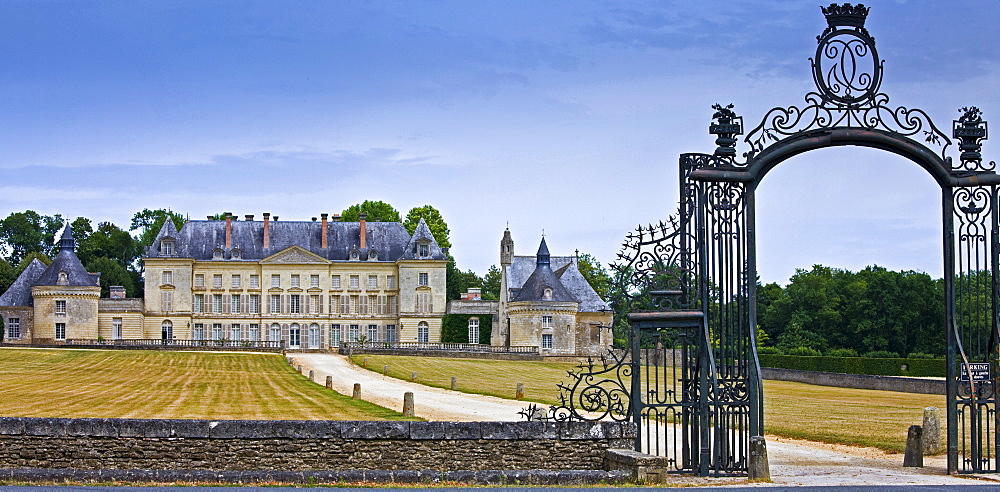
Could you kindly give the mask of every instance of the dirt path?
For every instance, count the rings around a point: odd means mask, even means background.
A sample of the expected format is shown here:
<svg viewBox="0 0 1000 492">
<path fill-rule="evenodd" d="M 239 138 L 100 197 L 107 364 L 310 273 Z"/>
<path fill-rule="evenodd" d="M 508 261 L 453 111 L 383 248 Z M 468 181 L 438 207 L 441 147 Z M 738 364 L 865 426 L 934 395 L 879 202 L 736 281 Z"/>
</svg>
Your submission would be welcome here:
<svg viewBox="0 0 1000 492">
<path fill-rule="evenodd" d="M 991 476 L 975 476 L 956 477 L 947 475 L 945 456 L 926 457 L 924 468 L 902 468 L 902 454 L 889 454 L 877 449 L 845 446 L 766 436 L 773 484 L 754 484 L 763 487 L 774 485 L 792 486 L 799 485 L 820 486 L 843 485 L 962 485 L 989 484 L 1000 478 Z M 414 393 L 416 415 L 428 420 L 441 421 L 517 421 L 523 418 L 517 413 L 529 403 L 479 395 L 469 394 L 430 387 L 389 377 L 355 366 L 346 357 L 334 354 L 294 353 L 289 355 L 307 374 L 309 369 L 315 370 L 315 380 L 322 385 L 328 375 L 333 377 L 333 388 L 342 394 L 351 395 L 354 383 L 361 383 L 363 399 L 387 408 L 402 409 L 403 393 L 410 391 Z M 685 484 L 723 485 L 733 480 L 696 479 L 693 484 L 690 478 L 683 480 Z"/>
</svg>

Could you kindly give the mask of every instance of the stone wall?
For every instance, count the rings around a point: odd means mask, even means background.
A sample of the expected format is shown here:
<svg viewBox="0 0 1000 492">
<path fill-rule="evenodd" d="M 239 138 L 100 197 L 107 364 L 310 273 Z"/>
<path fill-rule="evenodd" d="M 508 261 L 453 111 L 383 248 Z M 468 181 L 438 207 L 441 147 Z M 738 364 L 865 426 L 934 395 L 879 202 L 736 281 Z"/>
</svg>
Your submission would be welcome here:
<svg viewBox="0 0 1000 492">
<path fill-rule="evenodd" d="M 0 418 L 0 469 L 103 470 L 313 471 L 346 470 L 433 470 L 438 472 L 500 470 L 602 470 L 607 448 L 630 448 L 635 431 L 633 425 L 605 422 L 435 422 L 359 421 L 248 421 L 6 418 Z"/>
<path fill-rule="evenodd" d="M 762 377 L 766 380 L 774 380 L 800 382 L 817 385 L 850 388 L 925 394 L 946 394 L 946 381 L 942 379 L 932 379 L 886 376 L 863 375 L 770 368 L 762 368 Z"/>
</svg>

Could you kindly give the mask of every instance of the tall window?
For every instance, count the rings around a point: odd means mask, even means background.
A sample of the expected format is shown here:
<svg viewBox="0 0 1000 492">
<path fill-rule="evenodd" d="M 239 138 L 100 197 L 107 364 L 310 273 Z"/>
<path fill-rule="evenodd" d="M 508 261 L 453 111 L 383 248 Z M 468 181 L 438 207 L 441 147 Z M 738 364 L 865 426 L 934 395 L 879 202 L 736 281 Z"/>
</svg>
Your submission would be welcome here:
<svg viewBox="0 0 1000 492">
<path fill-rule="evenodd" d="M 204 287 L 205 285 L 205 278 L 204 274 L 195 274 L 194 285 L 196 287 Z"/>
<path fill-rule="evenodd" d="M 280 295 L 272 294 L 270 297 L 270 314 L 276 314 L 280 313 Z"/>
<path fill-rule="evenodd" d="M 396 277 L 395 275 L 388 275 L 386 278 L 386 289 L 393 289 L 397 288 L 397 284 Z"/>
<path fill-rule="evenodd" d="M 281 341 L 281 329 L 279 324 L 273 323 L 269 329 L 269 341 Z"/>
<path fill-rule="evenodd" d="M 239 275 L 232 275 L 231 278 L 231 287 L 234 288 L 241 288 L 241 276 Z"/>
<path fill-rule="evenodd" d="M 433 312 L 432 298 L 430 293 L 425 292 L 417 293 L 416 300 L 417 304 L 416 309 L 418 313 L 429 313 Z"/>
<path fill-rule="evenodd" d="M 295 288 L 300 287 L 300 275 L 296 274 L 292 274 L 294 275 L 291 275 L 291 287 Z"/>
<path fill-rule="evenodd" d="M 350 277 L 350 281 L 349 288 L 352 289 L 360 289 L 360 280 L 358 275 L 351 275 Z"/>
<path fill-rule="evenodd" d="M 420 322 L 418 325 L 417 338 L 418 343 L 429 343 L 429 325 L 425 322 Z"/>
<path fill-rule="evenodd" d="M 368 280 L 368 290 L 377 290 L 378 288 L 378 279 L 377 275 L 369 275 Z"/>
<path fill-rule="evenodd" d="M 553 346 L 553 334 L 543 334 L 541 340 L 543 349 L 551 349 Z"/>
<path fill-rule="evenodd" d="M 397 341 L 397 336 L 396 325 L 392 324 L 386 326 L 386 342 L 393 343 Z"/>
<path fill-rule="evenodd" d="M 242 339 L 242 330 L 240 324 L 231 324 L 230 331 L 230 340 L 238 341 Z"/>
<path fill-rule="evenodd" d="M 241 313 L 241 303 L 242 299 L 240 294 L 232 294 L 230 301 L 230 312 L 236 314 Z"/>
<path fill-rule="evenodd" d="M 341 341 L 341 324 L 333 324 L 330 328 L 330 346 L 339 346 Z"/>
<path fill-rule="evenodd" d="M 212 325 L 212 340 L 221 340 L 223 337 L 223 325 L 220 323 L 216 323 Z"/>
<path fill-rule="evenodd" d="M 552 316 L 542 316 L 541 319 L 541 324 L 543 329 L 548 328 L 552 328 L 553 326 L 552 320 Z"/>
<path fill-rule="evenodd" d="M 290 325 L 288 333 L 288 343 L 290 347 L 298 347 L 301 345 L 300 334 L 301 336 L 300 326 L 294 323 Z"/>
<path fill-rule="evenodd" d="M 387 307 L 387 297 L 384 295 L 376 296 L 372 296 L 371 302 L 377 307 L 373 308 L 374 314 L 381 315 L 385 315 L 389 314 Z"/>
<path fill-rule="evenodd" d="M 351 314 L 350 303 L 350 296 L 346 295 L 340 295 L 340 314 Z"/>
<path fill-rule="evenodd" d="M 66 340 L 66 323 L 55 323 L 55 340 Z"/>
<path fill-rule="evenodd" d="M 319 295 L 310 295 L 310 301 L 309 312 L 314 313 L 322 313 L 322 304 L 321 299 L 323 298 Z"/>
<path fill-rule="evenodd" d="M 271 277 L 271 287 L 274 288 L 280 287 L 280 275 L 278 274 L 272 274 Z"/>
<path fill-rule="evenodd" d="M 161 325 L 161 338 L 164 340 L 173 340 L 172 326 L 172 322 L 169 320 L 164 320 Z"/>
<path fill-rule="evenodd" d="M 348 341 L 354 342 L 357 341 L 360 335 L 359 331 L 360 331 L 359 325 L 355 324 L 349 325 Z"/>
<path fill-rule="evenodd" d="M 171 240 L 162 240 L 161 243 L 161 254 L 165 256 L 174 255 L 174 249 L 175 243 Z"/>
<path fill-rule="evenodd" d="M 205 340 L 205 329 L 203 323 L 195 323 L 193 326 L 193 336 L 192 334 L 194 340 Z"/>
<path fill-rule="evenodd" d="M 122 338 L 122 326 L 123 322 L 122 318 L 112 318 L 112 339 L 117 340 Z"/>
<path fill-rule="evenodd" d="M 17 339 L 21 338 L 20 327 L 20 321 L 18 317 L 7 318 L 7 333 L 6 337 L 9 339 Z"/>
<path fill-rule="evenodd" d="M 378 325 L 370 324 L 368 327 L 368 331 L 367 335 L 368 341 L 374 342 L 378 341 Z"/>
<path fill-rule="evenodd" d="M 340 275 L 333 275 L 331 278 L 331 288 L 335 290 L 337 290 L 341 289 L 341 279 Z"/>
<path fill-rule="evenodd" d="M 418 278 L 418 285 L 421 286 L 428 286 L 429 284 L 428 273 L 419 273 Z"/>
<path fill-rule="evenodd" d="M 396 315 L 398 312 L 398 296 L 393 295 L 391 296 L 387 296 L 387 300 L 388 312 L 387 314 L 392 315 Z"/>
<path fill-rule="evenodd" d="M 204 313 L 204 294 L 195 294 L 193 298 L 193 313 Z"/>
<path fill-rule="evenodd" d="M 358 300 L 358 308 L 357 313 L 363 315 L 369 314 L 368 307 L 368 296 L 361 295 L 363 296 L 355 296 Z"/>
<path fill-rule="evenodd" d="M 311 275 L 310 278 L 310 287 L 313 288 L 318 288 L 319 286 L 319 275 Z"/>
<path fill-rule="evenodd" d="M 249 312 L 252 314 L 260 314 L 260 302 L 261 298 L 259 294 L 251 294 L 249 297 Z"/>
<path fill-rule="evenodd" d="M 289 295 L 289 312 L 293 314 L 298 314 L 301 312 L 300 299 L 300 295 Z"/>
<path fill-rule="evenodd" d="M 313 323 L 309 327 L 309 340 L 308 340 L 310 348 L 320 348 L 320 328 L 318 324 Z"/>
<path fill-rule="evenodd" d="M 248 339 L 251 341 L 260 341 L 260 328 L 259 324 L 249 324 L 248 335 Z"/>
<path fill-rule="evenodd" d="M 66 302 L 65 300 L 55 300 L 55 314 L 60 315 L 64 315 L 67 313 Z"/>
<path fill-rule="evenodd" d="M 163 291 L 165 292 L 161 292 L 161 312 L 168 312 L 172 311 L 172 292 L 168 291 Z"/>
<path fill-rule="evenodd" d="M 162 272 L 162 284 L 165 285 L 173 285 L 172 271 L 168 270 Z"/>
<path fill-rule="evenodd" d="M 212 294 L 212 313 L 222 313 L 222 305 L 223 301 L 222 298 L 222 294 Z"/>
<path fill-rule="evenodd" d="M 478 344 L 480 337 L 480 319 L 477 317 L 473 317 L 468 319 L 468 343 L 473 344 Z"/>
<path fill-rule="evenodd" d="M 222 288 L 223 284 L 222 278 L 222 274 L 214 274 L 213 277 L 213 282 L 212 287 L 215 288 Z"/>
<path fill-rule="evenodd" d="M 422 257 L 426 257 L 429 256 L 429 244 L 425 243 L 419 243 L 418 246 L 418 256 Z"/>
<path fill-rule="evenodd" d="M 260 279 L 259 275 L 250 275 L 250 279 L 249 286 L 250 288 L 255 289 L 260 288 Z"/>
</svg>

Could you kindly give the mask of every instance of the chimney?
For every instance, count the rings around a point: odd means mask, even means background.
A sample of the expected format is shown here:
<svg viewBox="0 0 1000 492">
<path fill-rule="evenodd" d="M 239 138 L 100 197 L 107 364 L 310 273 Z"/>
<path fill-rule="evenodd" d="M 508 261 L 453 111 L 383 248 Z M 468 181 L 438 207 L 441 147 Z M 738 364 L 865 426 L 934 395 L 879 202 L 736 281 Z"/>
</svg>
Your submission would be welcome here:
<svg viewBox="0 0 1000 492">
<path fill-rule="evenodd" d="M 340 214 L 334 214 L 333 216 L 333 220 L 336 222 L 340 222 L 341 221 L 341 217 Z"/>
<path fill-rule="evenodd" d="M 366 217 L 367 217 L 366 213 L 359 213 L 360 231 L 360 244 L 359 249 L 366 250 Z"/>
<path fill-rule="evenodd" d="M 253 221 L 254 215 L 248 214 L 246 215 L 245 216 L 245 220 L 249 222 Z"/>
<path fill-rule="evenodd" d="M 232 249 L 232 224 L 233 214 L 226 212 L 225 215 L 225 249 Z"/>
<path fill-rule="evenodd" d="M 275 222 L 277 222 L 279 219 L 280 218 L 276 215 L 273 217 Z"/>
<path fill-rule="evenodd" d="M 124 286 L 110 286 L 109 291 L 109 297 L 112 299 L 126 299 L 126 292 Z"/>
<path fill-rule="evenodd" d="M 269 248 L 269 221 L 270 213 L 265 212 L 263 215 L 263 247 L 265 250 Z"/>
<path fill-rule="evenodd" d="M 328 249 L 328 213 L 321 213 L 321 249 Z"/>
<path fill-rule="evenodd" d="M 210 220 L 215 220 L 215 216 L 213 215 L 209 215 L 208 217 L 207 215 L 207 220 L 212 221 Z"/>
</svg>

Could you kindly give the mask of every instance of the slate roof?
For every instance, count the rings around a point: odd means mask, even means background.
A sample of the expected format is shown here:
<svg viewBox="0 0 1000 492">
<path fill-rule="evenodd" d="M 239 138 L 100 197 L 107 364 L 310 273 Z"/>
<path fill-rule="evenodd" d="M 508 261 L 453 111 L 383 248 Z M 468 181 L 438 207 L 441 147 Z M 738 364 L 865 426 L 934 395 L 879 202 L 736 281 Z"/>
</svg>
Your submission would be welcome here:
<svg viewBox="0 0 1000 492">
<path fill-rule="evenodd" d="M 99 286 L 100 273 L 88 273 L 75 253 L 75 240 L 73 239 L 71 226 L 67 223 L 59 242 L 60 250 L 52 262 L 38 278 L 33 285 L 43 285 L 48 286 L 59 285 L 59 272 L 65 272 L 68 280 L 62 285 L 77 286 Z"/>
<path fill-rule="evenodd" d="M 166 257 L 191 258 L 197 260 L 212 260 L 216 249 L 224 249 L 224 260 L 232 259 L 232 249 L 240 249 L 241 259 L 232 261 L 258 261 L 293 246 L 298 246 L 330 261 L 347 261 L 352 250 L 358 250 L 360 259 L 366 262 L 370 251 L 377 251 L 377 261 L 395 261 L 404 256 L 404 251 L 412 239 L 400 222 L 366 222 L 366 248 L 360 250 L 360 222 L 328 222 L 328 249 L 321 248 L 322 223 L 318 221 L 269 221 L 269 248 L 263 248 L 263 221 L 232 221 L 232 248 L 225 251 L 225 220 L 204 220 L 200 221 L 188 221 L 178 232 L 170 221 L 165 222 L 152 246 L 146 249 L 146 258 L 165 257 L 160 254 L 162 241 L 171 237 L 175 242 L 174 254 Z M 431 259 L 447 259 L 431 237 Z M 421 230 L 419 225 L 415 235 Z"/>
<path fill-rule="evenodd" d="M 31 287 L 46 269 L 46 265 L 36 258 L 32 260 L 22 273 L 17 278 L 3 295 L 0 295 L 0 306 L 32 306 L 33 302 L 31 294 Z"/>
<path fill-rule="evenodd" d="M 578 269 L 575 256 L 553 256 L 549 255 L 550 269 L 572 300 L 579 303 L 579 312 L 598 312 L 610 309 L 610 305 L 600 298 Z M 538 267 L 537 256 L 514 256 L 512 262 L 507 271 L 507 287 L 511 293 L 510 298 L 514 300 L 523 300 L 529 298 L 540 297 L 539 293 L 526 294 L 522 299 L 523 291 L 534 289 L 526 283 Z M 553 296 L 557 295 L 554 289 Z"/>
</svg>

